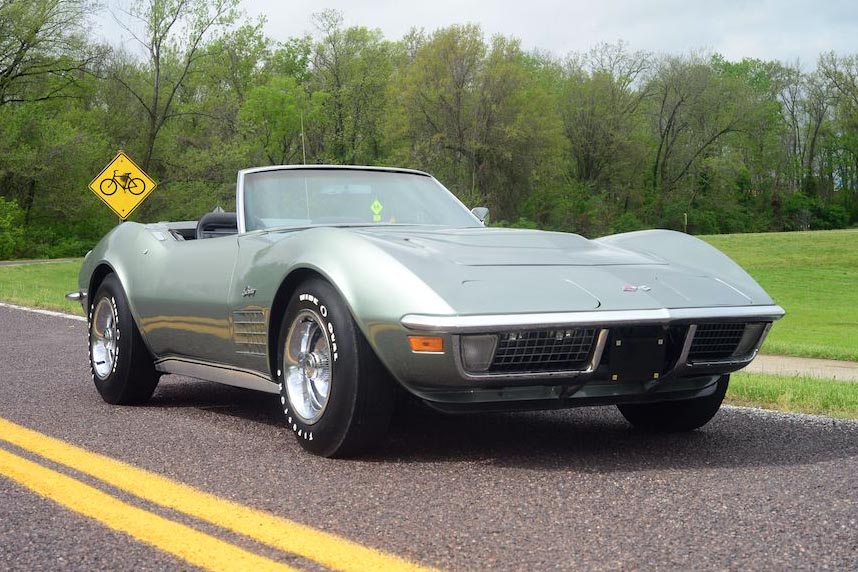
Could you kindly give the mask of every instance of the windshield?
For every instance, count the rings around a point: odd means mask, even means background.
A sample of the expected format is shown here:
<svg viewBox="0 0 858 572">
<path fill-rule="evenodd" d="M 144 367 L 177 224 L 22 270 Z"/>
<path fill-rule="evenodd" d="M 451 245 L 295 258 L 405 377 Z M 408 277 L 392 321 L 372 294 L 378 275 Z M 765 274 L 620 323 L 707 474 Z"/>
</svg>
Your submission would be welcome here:
<svg viewBox="0 0 858 572">
<path fill-rule="evenodd" d="M 312 225 L 391 224 L 435 225 L 458 227 L 477 227 L 481 225 L 452 194 L 430 177 L 424 175 L 389 171 L 333 169 L 283 169 L 248 173 L 244 176 L 243 191 L 245 226 L 247 231 L 279 227 L 295 227 Z"/>
</svg>

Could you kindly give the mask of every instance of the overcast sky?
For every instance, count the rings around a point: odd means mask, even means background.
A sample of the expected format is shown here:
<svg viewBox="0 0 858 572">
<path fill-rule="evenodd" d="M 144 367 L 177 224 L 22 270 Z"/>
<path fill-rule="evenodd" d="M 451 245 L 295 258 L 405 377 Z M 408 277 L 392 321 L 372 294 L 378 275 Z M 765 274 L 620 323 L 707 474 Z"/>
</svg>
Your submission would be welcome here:
<svg viewBox="0 0 858 572">
<path fill-rule="evenodd" d="M 526 49 L 538 48 L 562 56 L 574 51 L 585 51 L 599 42 L 624 40 L 631 49 L 657 52 L 684 53 L 699 49 L 719 52 L 732 61 L 746 57 L 780 60 L 791 63 L 798 59 L 806 69 L 814 67 L 818 53 L 831 50 L 841 54 L 858 54 L 858 0 L 572 0 L 565 2 L 546 0 L 422 0 L 415 2 L 388 0 L 243 0 L 243 8 L 251 16 L 264 15 L 267 19 L 266 34 L 273 39 L 279 40 L 314 32 L 311 15 L 329 7 L 341 11 L 347 26 L 357 25 L 381 29 L 387 39 L 400 39 L 411 27 L 421 27 L 427 32 L 456 23 L 479 23 L 487 37 L 496 33 L 519 38 Z M 128 0 L 108 0 L 108 4 L 127 4 Z M 116 42 L 115 33 L 107 31 L 104 36 Z"/>
</svg>

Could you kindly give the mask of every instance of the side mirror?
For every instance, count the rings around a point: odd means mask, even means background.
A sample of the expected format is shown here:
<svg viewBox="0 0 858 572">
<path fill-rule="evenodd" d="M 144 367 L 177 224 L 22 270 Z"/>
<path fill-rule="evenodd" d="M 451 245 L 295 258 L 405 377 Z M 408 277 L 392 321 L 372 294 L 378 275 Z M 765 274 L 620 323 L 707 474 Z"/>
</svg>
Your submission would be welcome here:
<svg viewBox="0 0 858 572">
<path fill-rule="evenodd" d="M 484 223 L 489 214 L 489 209 L 486 207 L 476 207 L 471 210 L 472 214 L 478 218 L 480 222 Z"/>
</svg>

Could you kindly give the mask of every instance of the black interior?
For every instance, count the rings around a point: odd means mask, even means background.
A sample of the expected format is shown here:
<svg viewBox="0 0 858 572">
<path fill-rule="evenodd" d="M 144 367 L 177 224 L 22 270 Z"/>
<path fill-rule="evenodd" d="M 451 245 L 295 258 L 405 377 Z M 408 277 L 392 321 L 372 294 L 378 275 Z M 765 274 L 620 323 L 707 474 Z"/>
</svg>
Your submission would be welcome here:
<svg viewBox="0 0 858 572">
<path fill-rule="evenodd" d="M 210 212 L 202 216 L 197 224 L 196 235 L 197 239 L 213 238 L 237 234 L 238 230 L 237 225 L 237 216 L 235 212 Z"/>
</svg>

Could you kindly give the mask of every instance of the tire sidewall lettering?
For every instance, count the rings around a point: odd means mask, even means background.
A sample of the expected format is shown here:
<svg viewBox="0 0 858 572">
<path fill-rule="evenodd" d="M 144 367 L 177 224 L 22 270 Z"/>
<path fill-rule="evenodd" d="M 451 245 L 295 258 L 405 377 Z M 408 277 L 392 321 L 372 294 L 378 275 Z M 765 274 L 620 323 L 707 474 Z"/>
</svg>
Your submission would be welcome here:
<svg viewBox="0 0 858 572">
<path fill-rule="evenodd" d="M 116 351 L 111 371 L 108 377 L 112 376 L 115 374 L 120 358 L 120 354 L 121 346 L 120 342 L 121 338 L 121 330 L 119 322 L 119 312 L 115 298 L 112 294 L 110 297 L 110 301 L 113 313 L 115 337 Z"/>
<path fill-rule="evenodd" d="M 306 291 L 300 293 L 292 300 L 297 300 L 297 310 L 304 309 L 313 309 L 321 321 L 322 328 L 329 341 L 331 349 L 331 393 L 329 399 L 336 400 L 337 374 L 336 363 L 339 357 L 336 332 L 337 328 L 327 306 L 319 296 Z M 305 423 L 294 416 L 286 388 L 286 378 L 288 374 L 281 354 L 278 358 L 279 365 L 278 378 L 281 396 L 281 406 L 289 428 L 300 440 L 314 441 L 316 432 L 324 429 L 326 419 L 324 415 L 312 425 Z M 282 332 L 284 339 L 280 340 L 281 353 L 286 333 Z M 331 408 L 331 402 L 327 406 Z"/>
<path fill-rule="evenodd" d="M 332 362 L 338 361 L 338 348 L 336 340 L 336 335 L 334 323 L 329 316 L 329 312 L 327 306 L 315 295 L 308 293 L 301 293 L 298 297 L 298 302 L 308 302 L 317 308 L 318 314 L 323 318 L 322 322 L 331 344 L 332 358 Z"/>
</svg>

